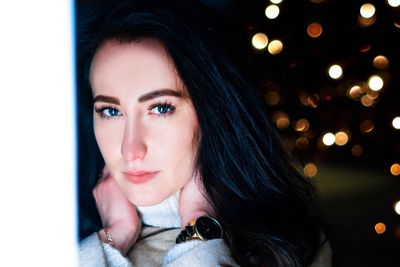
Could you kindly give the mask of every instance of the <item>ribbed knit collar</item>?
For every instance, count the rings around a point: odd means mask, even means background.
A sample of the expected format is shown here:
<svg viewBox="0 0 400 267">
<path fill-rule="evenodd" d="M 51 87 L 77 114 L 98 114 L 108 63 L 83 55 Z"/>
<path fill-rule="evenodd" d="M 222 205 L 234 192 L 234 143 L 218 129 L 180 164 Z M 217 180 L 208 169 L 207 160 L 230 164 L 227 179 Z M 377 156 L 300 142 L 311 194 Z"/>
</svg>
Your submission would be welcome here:
<svg viewBox="0 0 400 267">
<path fill-rule="evenodd" d="M 142 221 L 145 225 L 157 227 L 170 228 L 180 228 L 180 219 L 178 210 L 179 204 L 179 191 L 178 191 L 160 203 L 155 205 L 149 206 L 138 206 L 137 209 L 141 217 Z"/>
</svg>

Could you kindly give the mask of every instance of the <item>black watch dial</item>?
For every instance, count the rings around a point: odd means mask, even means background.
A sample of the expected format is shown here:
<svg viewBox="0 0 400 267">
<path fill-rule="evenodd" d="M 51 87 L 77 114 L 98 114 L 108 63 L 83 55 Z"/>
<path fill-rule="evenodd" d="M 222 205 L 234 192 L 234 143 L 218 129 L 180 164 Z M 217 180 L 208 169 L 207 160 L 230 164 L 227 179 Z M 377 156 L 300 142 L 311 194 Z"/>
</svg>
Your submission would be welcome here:
<svg viewBox="0 0 400 267">
<path fill-rule="evenodd" d="M 195 228 L 196 233 L 199 235 L 204 239 L 207 240 L 213 239 L 222 238 L 222 228 L 218 222 L 214 219 L 210 217 L 206 216 L 203 216 L 196 219 Z"/>
</svg>

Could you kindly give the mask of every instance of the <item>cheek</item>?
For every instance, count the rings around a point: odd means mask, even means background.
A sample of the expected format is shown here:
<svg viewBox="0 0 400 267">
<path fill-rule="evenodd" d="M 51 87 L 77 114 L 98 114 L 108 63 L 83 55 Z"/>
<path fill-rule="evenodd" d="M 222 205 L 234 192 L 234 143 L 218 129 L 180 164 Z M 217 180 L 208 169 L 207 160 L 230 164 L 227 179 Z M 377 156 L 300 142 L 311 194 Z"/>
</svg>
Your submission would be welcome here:
<svg viewBox="0 0 400 267">
<path fill-rule="evenodd" d="M 197 143 L 195 134 L 197 131 L 197 125 L 196 121 L 190 121 L 184 124 L 182 123 L 176 125 L 172 127 L 168 138 L 166 140 L 166 145 L 169 152 L 168 155 L 169 161 L 175 161 L 171 162 L 172 166 L 176 166 L 182 164 L 187 165 L 192 163 L 195 152 L 197 148 Z M 179 167 L 184 167 L 183 165 Z"/>
<path fill-rule="evenodd" d="M 95 121 L 94 128 L 95 137 L 101 153 L 108 166 L 113 165 L 113 161 L 117 160 L 120 146 L 119 133 L 118 128 L 114 127 L 111 130 L 109 124 Z"/>
</svg>

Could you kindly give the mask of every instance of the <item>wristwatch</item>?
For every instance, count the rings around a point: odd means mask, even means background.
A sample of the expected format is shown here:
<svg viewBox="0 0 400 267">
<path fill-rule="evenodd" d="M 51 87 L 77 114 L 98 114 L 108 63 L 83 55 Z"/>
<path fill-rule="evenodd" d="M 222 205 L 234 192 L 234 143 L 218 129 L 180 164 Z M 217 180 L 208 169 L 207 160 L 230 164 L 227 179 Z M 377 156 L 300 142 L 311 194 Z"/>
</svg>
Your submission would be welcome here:
<svg viewBox="0 0 400 267">
<path fill-rule="evenodd" d="M 189 222 L 187 226 L 180 232 L 176 239 L 176 243 L 182 243 L 188 240 L 202 240 L 204 241 L 212 239 L 222 238 L 223 232 L 222 228 L 219 222 L 215 219 L 209 216 L 202 216 Z"/>
</svg>

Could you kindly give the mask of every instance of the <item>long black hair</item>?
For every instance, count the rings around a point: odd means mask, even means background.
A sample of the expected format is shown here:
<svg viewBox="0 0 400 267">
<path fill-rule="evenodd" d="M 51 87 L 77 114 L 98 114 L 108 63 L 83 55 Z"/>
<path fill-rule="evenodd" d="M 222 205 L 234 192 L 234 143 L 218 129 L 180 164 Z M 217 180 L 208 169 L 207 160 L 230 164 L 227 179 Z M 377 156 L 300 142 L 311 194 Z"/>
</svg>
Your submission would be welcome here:
<svg viewBox="0 0 400 267">
<path fill-rule="evenodd" d="M 107 40 L 117 40 L 124 44 L 145 38 L 156 38 L 164 45 L 188 91 L 196 112 L 200 127 L 200 134 L 196 165 L 205 188 L 205 196 L 214 209 L 225 230 L 224 238 L 235 260 L 242 266 L 306 266 L 311 262 L 321 243 L 322 228 L 319 220 L 315 213 L 314 190 L 311 184 L 299 174 L 292 165 L 289 157 L 282 147 L 278 135 L 269 120 L 265 105 L 255 89 L 239 72 L 224 45 L 225 40 L 210 11 L 203 5 L 194 1 L 138 0 L 134 1 L 119 1 L 87 26 L 85 35 L 81 36 L 78 48 L 79 70 L 80 136 L 84 135 L 85 140 L 81 142 L 81 154 L 88 154 L 89 159 L 80 165 L 80 208 L 81 238 L 100 225 L 99 219 L 93 210 L 93 199 L 87 199 L 97 180 L 97 175 L 104 163 L 95 142 L 91 123 L 92 109 L 89 76 L 90 64 L 98 48 Z"/>
</svg>

